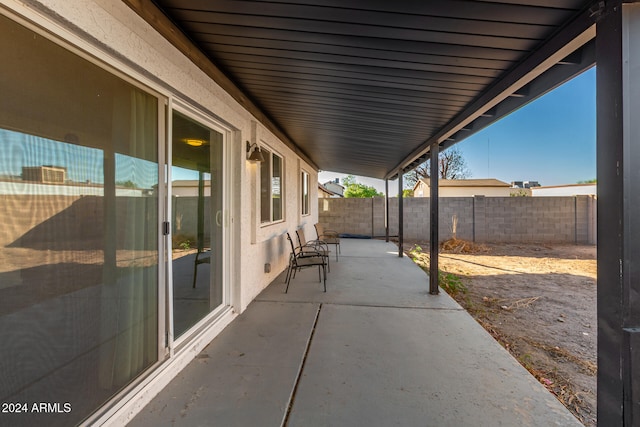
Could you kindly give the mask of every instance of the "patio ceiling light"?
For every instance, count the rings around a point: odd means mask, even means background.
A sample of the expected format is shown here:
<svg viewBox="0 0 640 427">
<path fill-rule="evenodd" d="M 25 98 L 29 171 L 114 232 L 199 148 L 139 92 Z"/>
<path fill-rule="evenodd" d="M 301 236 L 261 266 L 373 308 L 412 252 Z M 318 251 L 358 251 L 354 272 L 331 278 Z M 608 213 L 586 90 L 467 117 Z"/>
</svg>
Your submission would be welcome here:
<svg viewBox="0 0 640 427">
<path fill-rule="evenodd" d="M 188 145 L 195 147 L 199 147 L 205 144 L 205 141 L 200 139 L 184 139 L 184 142 Z"/>
</svg>

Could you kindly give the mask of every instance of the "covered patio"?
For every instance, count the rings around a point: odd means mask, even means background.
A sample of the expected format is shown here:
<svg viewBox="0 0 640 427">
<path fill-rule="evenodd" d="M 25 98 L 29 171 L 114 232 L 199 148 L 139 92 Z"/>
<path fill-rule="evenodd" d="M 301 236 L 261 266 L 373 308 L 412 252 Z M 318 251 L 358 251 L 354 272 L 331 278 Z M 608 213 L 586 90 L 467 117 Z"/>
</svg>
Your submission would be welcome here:
<svg viewBox="0 0 640 427">
<path fill-rule="evenodd" d="M 451 1 L 434 4 L 430 2 L 265 2 L 258 7 L 248 2 L 215 2 L 160 0 L 124 0 L 127 4 L 301 157 L 321 169 L 385 179 L 388 194 L 388 181 L 397 179 L 398 192 L 402 195 L 403 175 L 430 158 L 430 263 L 429 292 L 438 294 L 438 154 L 589 68 L 597 64 L 598 299 L 598 425 L 638 425 L 638 343 L 640 316 L 637 302 L 640 246 L 637 237 L 639 207 L 638 144 L 638 75 L 640 4 L 635 0 L 498 1 L 494 2 Z M 398 197 L 399 243 L 403 245 L 403 203 Z"/>
<path fill-rule="evenodd" d="M 288 293 L 284 294 L 284 275 L 280 276 L 249 306 L 247 310 L 207 347 L 131 422 L 130 426 L 209 425 L 241 426 L 254 425 L 271 426 L 364 425 L 371 426 L 408 425 L 430 425 L 447 426 L 470 425 L 577 426 L 582 425 L 465 311 L 445 293 L 430 296 L 425 286 L 425 273 L 408 258 L 398 258 L 395 244 L 375 240 L 343 239 L 341 260 L 332 263 L 325 294 L 314 269 L 303 270 L 294 279 Z"/>
<path fill-rule="evenodd" d="M 1 175 L 10 190 L 1 204 L 15 209 L 4 215 L 4 247 L 43 251 L 33 264 L 12 266 L 5 271 L 5 306 L 13 311 L 26 292 L 18 286 L 42 286 L 31 274 L 51 264 L 51 276 L 66 286 L 46 286 L 46 298 L 57 305 L 51 311 L 37 298 L 29 300 L 37 315 L 22 311 L 18 328 L 4 315 L 7 350 L 12 363 L 4 363 L 4 401 L 76 399 L 72 410 L 58 424 L 133 425 L 180 423 L 190 425 L 434 424 L 439 425 L 567 425 L 576 421 L 438 287 L 439 218 L 438 155 L 445 150 L 597 64 L 597 72 L 598 426 L 640 426 L 640 119 L 640 0 L 450 0 L 443 2 L 359 0 L 215 0 L 3 0 L 0 11 L 7 71 L 0 80 L 4 96 L 0 120 L 6 164 Z M 332 264 L 326 295 L 313 270 L 297 276 L 288 295 L 283 294 L 283 276 L 289 254 L 283 235 L 320 221 L 312 182 L 322 170 L 384 179 L 389 195 L 389 181 L 396 180 L 399 248 L 380 241 L 345 241 L 342 259 Z M 172 204 L 182 178 L 198 182 L 197 198 L 203 198 L 205 168 L 212 182 L 210 204 L 189 210 L 195 220 L 208 219 L 211 255 L 208 302 L 196 317 L 173 315 L 193 302 L 174 290 L 173 249 L 189 250 L 205 226 L 195 225 L 193 237 L 180 232 L 188 227 Z M 431 274 L 427 276 L 403 256 L 403 176 L 428 159 L 431 163 L 428 232 Z M 70 181 L 57 182 L 59 200 L 50 198 L 48 183 L 25 180 L 31 167 L 68 169 Z M 203 147 L 197 156 L 183 155 L 188 147 Z M 47 191 L 22 192 L 23 184 Z M 151 265 L 139 262 L 138 254 L 152 259 Z M 385 201 L 387 236 L 390 200 Z M 55 316 L 65 320 L 64 327 L 56 328 Z M 137 419 L 132 418 L 160 391 Z M 252 150 L 265 151 L 262 163 Z M 23 425 L 39 424 L 22 417 Z"/>
</svg>

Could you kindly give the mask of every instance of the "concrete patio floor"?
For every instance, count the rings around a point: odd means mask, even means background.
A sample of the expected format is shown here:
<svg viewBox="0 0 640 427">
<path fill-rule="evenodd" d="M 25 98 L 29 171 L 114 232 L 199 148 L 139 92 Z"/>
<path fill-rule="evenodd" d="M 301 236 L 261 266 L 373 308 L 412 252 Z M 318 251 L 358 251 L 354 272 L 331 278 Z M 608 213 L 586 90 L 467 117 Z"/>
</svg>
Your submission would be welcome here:
<svg viewBox="0 0 640 427">
<path fill-rule="evenodd" d="M 466 312 L 444 292 L 437 296 L 428 295 L 427 275 L 407 257 L 398 258 L 396 245 L 375 240 L 343 239 L 339 263 L 333 257 L 325 294 L 315 268 L 299 272 L 285 295 L 284 273 L 277 279 L 131 422 L 130 426 L 531 426 L 582 426 L 579 422 Z"/>
</svg>

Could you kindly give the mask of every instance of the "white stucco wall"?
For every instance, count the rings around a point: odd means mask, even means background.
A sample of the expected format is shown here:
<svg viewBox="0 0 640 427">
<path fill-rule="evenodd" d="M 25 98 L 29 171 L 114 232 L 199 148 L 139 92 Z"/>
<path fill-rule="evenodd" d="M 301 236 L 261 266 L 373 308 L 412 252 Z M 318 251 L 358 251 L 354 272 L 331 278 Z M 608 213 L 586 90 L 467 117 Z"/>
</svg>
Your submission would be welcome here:
<svg viewBox="0 0 640 427">
<path fill-rule="evenodd" d="M 243 264 L 243 272 L 247 277 L 243 279 L 242 294 L 243 309 L 252 300 L 287 267 L 290 248 L 284 233 L 289 232 L 295 242 L 295 230 L 303 225 L 306 236 L 316 236 L 313 226 L 317 221 L 317 189 L 315 185 L 310 185 L 311 202 L 310 207 L 310 215 L 301 216 L 301 174 L 303 170 L 309 174 L 309 183 L 317 183 L 317 172 L 299 158 L 283 143 L 265 128 L 258 125 L 256 131 L 256 139 L 259 145 L 283 157 L 284 165 L 284 220 L 268 224 L 260 224 L 260 165 L 247 163 L 244 180 L 248 185 L 248 191 L 242 192 L 243 205 L 251 208 L 241 211 L 243 252 L 241 256 L 245 258 L 245 254 L 249 254 L 249 258 L 245 260 L 246 265 Z M 265 264 L 270 264 L 271 272 L 265 274 Z"/>
<path fill-rule="evenodd" d="M 577 184 L 575 185 L 558 186 L 540 187 L 536 187 L 532 188 L 532 196 L 536 197 L 545 196 L 563 196 L 586 195 L 597 195 L 597 184 Z"/>
<path fill-rule="evenodd" d="M 509 187 L 461 187 L 439 186 L 438 191 L 439 197 L 472 197 L 478 195 L 482 195 L 488 197 L 509 197 L 513 189 Z M 414 197 L 430 197 L 430 190 L 428 186 L 421 182 L 415 187 Z"/>
</svg>

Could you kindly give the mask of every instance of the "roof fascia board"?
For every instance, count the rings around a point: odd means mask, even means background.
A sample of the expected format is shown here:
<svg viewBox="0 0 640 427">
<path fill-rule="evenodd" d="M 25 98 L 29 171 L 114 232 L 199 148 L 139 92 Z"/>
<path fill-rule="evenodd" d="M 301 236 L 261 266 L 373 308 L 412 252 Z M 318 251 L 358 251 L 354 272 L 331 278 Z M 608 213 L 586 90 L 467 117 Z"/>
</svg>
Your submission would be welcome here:
<svg viewBox="0 0 640 427">
<path fill-rule="evenodd" d="M 534 52 L 516 66 L 481 95 L 439 131 L 430 137 L 416 149 L 388 172 L 385 178 L 390 179 L 401 171 L 415 160 L 428 152 L 430 147 L 435 144 L 440 144 L 470 124 L 489 110 L 495 107 L 515 92 L 538 77 L 579 48 L 595 38 L 596 34 L 595 20 L 591 11 L 587 8 Z"/>
<path fill-rule="evenodd" d="M 131 9 L 150 25 L 208 76 L 273 134 L 313 168 L 317 171 L 319 168 L 315 162 L 269 117 L 230 79 L 157 7 L 151 0 L 121 0 Z"/>
</svg>

